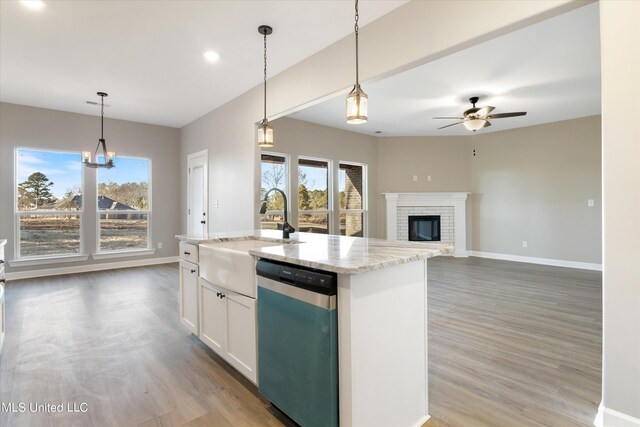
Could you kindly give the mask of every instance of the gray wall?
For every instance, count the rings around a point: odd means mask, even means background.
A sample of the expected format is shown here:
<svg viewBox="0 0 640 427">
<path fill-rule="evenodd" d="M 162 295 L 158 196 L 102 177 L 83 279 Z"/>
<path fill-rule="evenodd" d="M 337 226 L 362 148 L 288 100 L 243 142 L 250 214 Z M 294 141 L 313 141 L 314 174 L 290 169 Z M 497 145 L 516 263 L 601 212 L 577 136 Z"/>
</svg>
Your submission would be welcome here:
<svg viewBox="0 0 640 427">
<path fill-rule="evenodd" d="M 334 181 L 338 178 L 339 161 L 348 161 L 367 164 L 368 184 L 368 198 L 369 222 L 368 227 L 369 237 L 377 237 L 377 217 L 376 213 L 378 201 L 376 190 L 375 180 L 378 174 L 377 163 L 377 156 L 374 139 L 369 136 L 288 118 L 281 118 L 272 122 L 276 144 L 274 148 L 263 150 L 270 152 L 279 152 L 289 155 L 292 167 L 290 171 L 291 213 L 291 217 L 297 221 L 298 208 L 297 203 L 297 156 L 317 157 L 332 160 Z M 334 191 L 334 209 L 339 208 L 339 194 Z M 338 230 L 339 223 L 334 222 L 334 230 Z"/>
<path fill-rule="evenodd" d="M 601 155 L 600 116 L 588 117 L 506 131 L 456 137 L 399 137 L 377 138 L 378 168 L 377 186 L 379 192 L 471 191 L 468 203 L 468 246 L 474 251 L 601 264 Z M 378 234 L 384 236 L 384 202 L 378 208 Z M 594 199 L 595 207 L 587 207 L 587 199 Z M 527 248 L 522 247 L 522 240 L 527 240 Z M 412 181 L 415 174 L 419 181 Z"/>
<path fill-rule="evenodd" d="M 476 251 L 601 264 L 602 256 L 601 133 L 601 116 L 583 118 L 505 131 L 476 135 L 476 155 L 471 161 L 472 203 L 471 229 L 472 233 L 472 248 Z M 594 200 L 594 207 L 587 207 L 588 198 Z M 523 248 L 522 241 L 527 241 L 527 248 Z"/>
<path fill-rule="evenodd" d="M 6 254 L 8 260 L 13 259 L 14 249 L 14 160 L 16 147 L 59 150 L 93 151 L 99 138 L 100 126 L 99 117 L 4 103 L 0 103 L 0 237 L 8 239 Z M 178 250 L 174 235 L 179 232 L 179 165 L 179 129 L 110 119 L 105 120 L 105 137 L 110 151 L 115 151 L 117 155 L 146 157 L 152 160 L 152 197 L 151 242 L 156 248 L 158 242 L 163 242 L 163 249 L 157 249 L 153 258 L 177 256 Z M 94 260 L 90 257 L 86 262 L 55 264 L 15 268 L 8 267 L 7 272 L 34 270 L 129 260 L 133 258 Z M 94 216 L 84 214 L 85 253 L 95 253 L 95 234 L 96 220 Z M 85 175 L 85 200 L 94 200 L 96 193 L 95 170 L 86 170 Z"/>
<path fill-rule="evenodd" d="M 375 139 L 377 148 L 378 164 L 378 175 L 375 179 L 379 195 L 377 234 L 381 237 L 386 237 L 386 206 L 382 193 L 391 192 L 471 192 L 470 164 L 471 160 L 470 149 L 471 151 L 470 138 L 465 136 L 449 136 L 445 137 L 384 137 Z M 470 230 L 468 226 L 468 246 L 470 242 Z M 470 217 L 470 208 L 468 204 L 468 217 Z M 415 175 L 418 181 L 412 180 Z M 427 180 L 431 175 L 431 181 Z"/>
</svg>

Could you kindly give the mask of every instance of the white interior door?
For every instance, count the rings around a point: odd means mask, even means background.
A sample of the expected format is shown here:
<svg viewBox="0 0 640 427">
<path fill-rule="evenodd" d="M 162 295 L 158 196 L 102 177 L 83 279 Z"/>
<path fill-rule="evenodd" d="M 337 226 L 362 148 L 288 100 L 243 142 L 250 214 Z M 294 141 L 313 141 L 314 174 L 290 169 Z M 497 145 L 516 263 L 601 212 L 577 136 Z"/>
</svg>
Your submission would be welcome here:
<svg viewBox="0 0 640 427">
<path fill-rule="evenodd" d="M 207 224 L 208 220 L 208 204 L 207 200 L 208 190 L 208 173 L 207 169 L 208 161 L 208 151 L 204 150 L 188 156 L 188 234 L 193 235 L 203 235 L 207 233 L 208 228 Z"/>
</svg>

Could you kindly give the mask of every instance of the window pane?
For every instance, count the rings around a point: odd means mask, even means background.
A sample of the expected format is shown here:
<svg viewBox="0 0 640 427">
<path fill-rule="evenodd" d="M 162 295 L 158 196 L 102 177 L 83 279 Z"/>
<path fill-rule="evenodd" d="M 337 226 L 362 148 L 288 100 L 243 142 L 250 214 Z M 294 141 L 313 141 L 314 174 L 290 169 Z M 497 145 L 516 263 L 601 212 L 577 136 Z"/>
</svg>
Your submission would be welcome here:
<svg viewBox="0 0 640 427">
<path fill-rule="evenodd" d="M 149 160 L 143 159 L 120 157 L 114 159 L 115 168 L 109 169 L 98 169 L 97 177 L 98 183 L 98 210 L 149 210 L 149 190 L 148 186 L 149 174 Z"/>
<path fill-rule="evenodd" d="M 363 209 L 363 183 L 364 179 L 362 166 L 346 164 L 340 164 L 339 179 L 340 203 L 340 209 Z"/>
<path fill-rule="evenodd" d="M 298 180 L 298 203 L 300 211 L 309 210 L 317 210 L 328 209 L 328 202 L 329 198 L 328 191 L 328 162 L 303 159 L 299 159 Z"/>
<path fill-rule="evenodd" d="M 82 202 L 81 190 L 82 182 L 82 165 L 80 153 L 70 153 L 23 149 L 18 149 L 17 154 L 17 203 L 18 211 L 47 210 L 80 210 Z"/>
<path fill-rule="evenodd" d="M 100 251 L 109 251 L 131 249 L 143 249 L 148 247 L 147 235 L 148 221 L 148 215 L 145 213 L 127 212 L 129 213 L 100 213 Z"/>
<path fill-rule="evenodd" d="M 363 213 L 341 213 L 340 216 L 340 235 L 359 237 L 363 237 L 363 221 L 364 217 Z"/>
<path fill-rule="evenodd" d="M 302 232 L 319 233 L 324 234 L 328 234 L 328 214 L 299 214 L 299 222 L 298 231 Z"/>
<path fill-rule="evenodd" d="M 20 234 L 19 249 L 21 257 L 40 256 L 68 254 L 78 254 L 80 251 L 80 215 L 75 214 L 63 215 L 28 215 L 20 214 L 19 218 Z"/>
<path fill-rule="evenodd" d="M 273 188 L 277 188 L 287 193 L 286 170 L 286 161 L 285 157 L 267 154 L 262 154 L 261 169 L 261 200 L 263 199 L 266 192 Z M 277 192 L 272 192 L 267 199 L 267 213 L 261 216 L 262 229 L 276 229 L 277 223 L 281 223 L 285 220 L 283 218 L 284 212 L 284 200 L 281 194 Z"/>
</svg>

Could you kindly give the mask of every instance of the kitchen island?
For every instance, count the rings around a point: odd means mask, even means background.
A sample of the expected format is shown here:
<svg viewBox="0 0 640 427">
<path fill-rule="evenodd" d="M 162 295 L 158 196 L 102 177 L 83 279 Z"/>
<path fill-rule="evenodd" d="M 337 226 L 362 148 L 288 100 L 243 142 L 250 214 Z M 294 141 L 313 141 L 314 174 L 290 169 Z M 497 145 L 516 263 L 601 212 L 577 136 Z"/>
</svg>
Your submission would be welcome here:
<svg viewBox="0 0 640 427">
<path fill-rule="evenodd" d="M 454 252 L 453 246 L 434 243 L 418 243 L 303 233 L 294 233 L 288 241 L 281 241 L 282 233 L 273 229 L 232 233 L 217 233 L 204 236 L 175 236 L 184 243 L 203 244 L 241 240 L 271 240 L 275 245 L 252 248 L 247 252 L 257 259 L 266 259 L 336 273 L 338 278 L 337 297 L 339 411 L 340 426 L 421 426 L 428 418 L 427 303 L 427 258 Z"/>
</svg>

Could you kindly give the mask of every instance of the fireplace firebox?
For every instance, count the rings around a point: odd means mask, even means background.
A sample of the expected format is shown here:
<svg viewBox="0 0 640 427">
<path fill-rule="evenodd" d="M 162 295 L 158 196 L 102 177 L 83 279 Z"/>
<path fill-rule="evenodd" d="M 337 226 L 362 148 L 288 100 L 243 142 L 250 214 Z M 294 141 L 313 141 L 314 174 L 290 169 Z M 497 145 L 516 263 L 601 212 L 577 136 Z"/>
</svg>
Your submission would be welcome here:
<svg viewBox="0 0 640 427">
<path fill-rule="evenodd" d="M 429 215 L 425 216 L 409 216 L 408 221 L 409 241 L 441 241 L 440 216 L 438 215 Z"/>
</svg>

